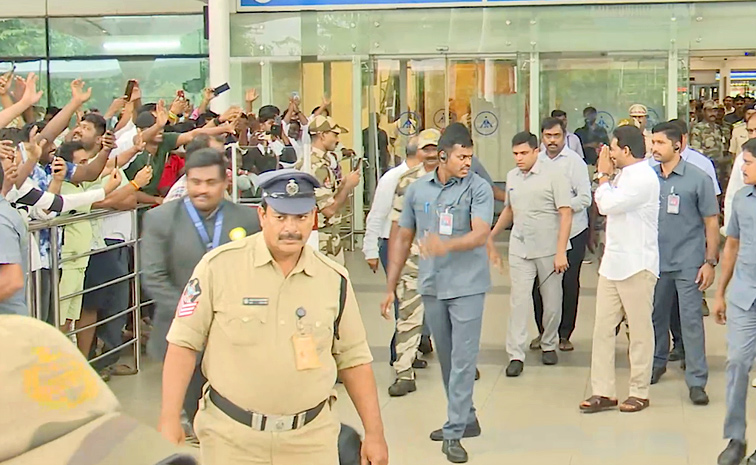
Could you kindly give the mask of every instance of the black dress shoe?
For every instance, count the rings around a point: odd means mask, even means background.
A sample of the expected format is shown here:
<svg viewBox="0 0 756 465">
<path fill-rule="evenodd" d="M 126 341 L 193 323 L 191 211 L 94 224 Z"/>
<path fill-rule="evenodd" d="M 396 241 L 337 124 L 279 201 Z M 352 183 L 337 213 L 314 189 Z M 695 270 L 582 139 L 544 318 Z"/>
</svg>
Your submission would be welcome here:
<svg viewBox="0 0 756 465">
<path fill-rule="evenodd" d="M 677 347 L 673 347 L 673 348 L 668 357 L 668 360 L 672 362 L 684 360 L 685 356 L 685 351 Z"/>
<path fill-rule="evenodd" d="M 426 355 L 434 351 L 433 350 L 431 339 L 429 336 L 421 336 L 421 340 L 418 349 L 422 354 Z"/>
<path fill-rule="evenodd" d="M 423 369 L 427 368 L 428 364 L 428 362 L 424 360 L 420 359 L 415 359 L 412 364 L 412 368 L 415 369 Z"/>
<path fill-rule="evenodd" d="M 557 365 L 558 363 L 558 356 L 556 352 L 557 351 L 544 351 L 542 354 L 542 363 L 545 365 Z"/>
<path fill-rule="evenodd" d="M 709 398 L 705 391 L 702 387 L 691 387 L 689 391 L 689 397 L 694 405 L 709 405 Z"/>
<path fill-rule="evenodd" d="M 523 372 L 524 364 L 521 360 L 512 360 L 507 367 L 505 372 L 507 377 L 518 377 Z"/>
<path fill-rule="evenodd" d="M 719 465 L 739 465 L 745 456 L 746 448 L 746 443 L 734 440 L 731 440 L 723 452 L 719 455 L 717 463 Z"/>
<path fill-rule="evenodd" d="M 481 435 L 481 428 L 479 423 L 477 419 L 474 423 L 466 425 L 465 429 L 463 433 L 463 438 L 470 438 L 477 437 Z M 437 442 L 443 441 L 443 429 L 439 429 L 434 431 L 430 434 L 430 440 Z"/>
<path fill-rule="evenodd" d="M 652 370 L 652 374 L 650 384 L 653 385 L 658 383 L 663 375 L 666 373 L 666 367 L 661 367 L 657 368 L 653 368 Z"/>
<path fill-rule="evenodd" d="M 460 440 L 456 439 L 454 440 L 444 440 L 442 447 L 442 452 L 446 454 L 447 460 L 453 463 L 466 463 L 468 460 L 468 455 L 466 451 L 461 444 Z"/>
</svg>

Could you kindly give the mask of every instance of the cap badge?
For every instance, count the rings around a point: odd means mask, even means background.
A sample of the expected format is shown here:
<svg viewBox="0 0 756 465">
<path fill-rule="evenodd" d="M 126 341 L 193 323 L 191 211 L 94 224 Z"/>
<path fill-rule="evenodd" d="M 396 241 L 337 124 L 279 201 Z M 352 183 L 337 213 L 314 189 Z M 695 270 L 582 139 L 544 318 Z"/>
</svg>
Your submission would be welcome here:
<svg viewBox="0 0 756 465">
<path fill-rule="evenodd" d="M 287 184 L 285 189 L 287 194 L 290 196 L 293 196 L 299 193 L 299 186 L 294 179 L 290 179 Z"/>
</svg>

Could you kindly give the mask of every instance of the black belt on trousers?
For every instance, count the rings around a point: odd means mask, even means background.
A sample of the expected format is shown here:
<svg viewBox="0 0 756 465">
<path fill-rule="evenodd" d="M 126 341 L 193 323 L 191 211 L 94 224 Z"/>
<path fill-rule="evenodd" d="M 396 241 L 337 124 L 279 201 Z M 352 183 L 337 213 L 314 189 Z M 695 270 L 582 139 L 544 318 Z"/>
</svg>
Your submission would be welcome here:
<svg viewBox="0 0 756 465">
<path fill-rule="evenodd" d="M 326 399 L 313 408 L 293 415 L 284 415 L 280 416 L 272 415 L 266 415 L 246 410 L 238 406 L 218 393 L 211 385 L 209 388 L 209 397 L 212 403 L 220 410 L 232 419 L 240 423 L 259 431 L 276 431 L 280 432 L 294 430 L 301 428 L 316 418 L 327 403 L 328 399 Z"/>
</svg>

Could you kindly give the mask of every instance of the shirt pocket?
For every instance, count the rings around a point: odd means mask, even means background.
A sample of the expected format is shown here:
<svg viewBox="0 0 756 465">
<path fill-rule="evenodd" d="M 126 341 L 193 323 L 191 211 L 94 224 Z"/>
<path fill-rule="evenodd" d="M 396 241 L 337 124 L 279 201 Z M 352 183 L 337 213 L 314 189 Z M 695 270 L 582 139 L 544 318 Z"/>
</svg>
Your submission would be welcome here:
<svg viewBox="0 0 756 465">
<path fill-rule="evenodd" d="M 249 346 L 257 344 L 261 339 L 267 319 L 268 305 L 263 306 L 241 306 L 231 307 L 228 311 L 218 312 L 215 316 L 215 322 L 228 338 L 233 345 Z"/>
<path fill-rule="evenodd" d="M 453 229 L 455 233 L 466 233 L 472 230 L 471 219 L 471 212 L 472 194 L 468 190 L 450 210 L 453 215 Z"/>
</svg>

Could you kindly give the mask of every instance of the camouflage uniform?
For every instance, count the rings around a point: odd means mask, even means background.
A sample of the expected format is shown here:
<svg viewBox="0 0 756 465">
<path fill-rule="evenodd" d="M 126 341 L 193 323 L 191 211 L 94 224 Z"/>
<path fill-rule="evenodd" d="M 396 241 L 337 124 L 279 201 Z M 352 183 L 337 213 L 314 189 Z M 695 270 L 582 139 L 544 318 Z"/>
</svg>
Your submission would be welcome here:
<svg viewBox="0 0 756 465">
<path fill-rule="evenodd" d="M 707 122 L 701 122 L 694 125 L 691 130 L 689 143 L 690 147 L 702 153 L 711 159 L 714 163 L 717 173 L 718 179 L 721 185 L 726 185 L 731 170 L 732 162 L 732 158 L 729 152 L 729 142 L 731 138 L 731 130 L 729 125 L 725 125 L 711 124 Z"/>
<path fill-rule="evenodd" d="M 424 309 L 421 297 L 417 292 L 420 249 L 416 239 L 411 246 L 409 255 L 402 270 L 402 274 L 397 284 L 396 293 L 399 303 L 398 318 L 396 324 L 396 336 L 395 340 L 396 358 L 393 366 L 396 371 L 398 379 L 414 379 L 414 372 L 412 365 L 416 357 L 421 338 L 423 326 Z M 411 184 L 418 179 L 427 174 L 422 164 L 413 167 L 399 178 L 393 201 L 393 209 L 389 217 L 392 222 L 398 222 L 404 206 L 404 195 Z"/>
<path fill-rule="evenodd" d="M 341 181 L 331 162 L 336 156 L 332 153 L 327 153 L 313 146 L 311 154 L 311 171 L 320 183 L 321 187 L 315 189 L 316 201 L 318 210 L 317 219 L 318 223 L 319 251 L 343 265 L 342 242 L 340 234 L 342 219 L 341 211 L 328 218 L 320 212 L 325 208 L 334 203 L 334 198 Z"/>
</svg>

